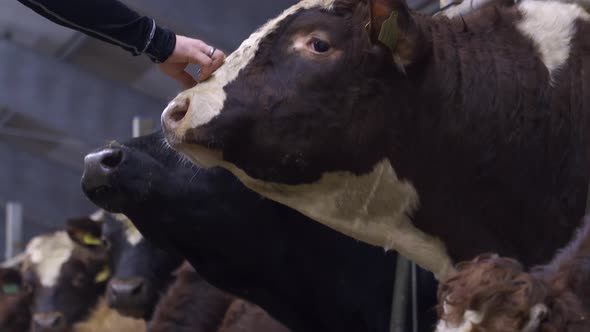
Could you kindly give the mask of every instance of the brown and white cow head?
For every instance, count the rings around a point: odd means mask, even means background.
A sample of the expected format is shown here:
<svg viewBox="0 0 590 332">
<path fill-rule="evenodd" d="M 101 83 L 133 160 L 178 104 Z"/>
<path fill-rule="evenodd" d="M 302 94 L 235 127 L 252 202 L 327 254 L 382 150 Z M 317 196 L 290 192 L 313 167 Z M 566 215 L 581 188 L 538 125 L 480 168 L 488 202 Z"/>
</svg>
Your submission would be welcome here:
<svg viewBox="0 0 590 332">
<path fill-rule="evenodd" d="M 407 106 L 404 91 L 409 88 L 403 73 L 397 70 L 396 63 L 408 62 L 414 55 L 419 40 L 415 23 L 411 20 L 405 4 L 397 0 L 378 0 L 370 2 L 357 0 L 305 0 L 290 8 L 258 30 L 232 54 L 210 80 L 180 94 L 161 115 L 169 143 L 201 166 L 206 167 L 231 164 L 251 177 L 262 181 L 294 185 L 312 183 L 319 180 L 325 173 L 345 170 L 358 174 L 369 173 L 385 154 L 380 149 L 390 138 L 393 129 L 389 125 L 399 113 L 390 111 L 392 107 L 403 109 Z M 392 24 L 388 27 L 395 35 L 395 58 L 388 48 L 376 41 L 383 21 L 391 15 Z M 392 86 L 397 86 L 400 93 L 393 106 L 390 94 Z"/>
<path fill-rule="evenodd" d="M 265 196 L 289 206 L 343 233 L 372 244 L 395 249 L 437 274 L 442 275 L 452 266 L 439 240 L 429 238 L 411 225 L 409 217 L 418 204 L 418 197 L 411 183 L 398 177 L 387 156 L 396 153 L 396 137 L 411 130 L 404 119 L 413 116 L 408 106 L 413 90 L 402 66 L 418 62 L 429 49 L 428 35 L 420 18 L 412 16 L 403 0 L 303 0 L 260 28 L 233 53 L 211 79 L 177 96 L 162 114 L 162 122 L 169 144 L 201 167 L 221 166 L 230 170 L 248 187 Z"/>
<path fill-rule="evenodd" d="M 35 294 L 33 313 L 32 331 L 39 332 L 63 332 L 71 330 L 75 324 L 87 318 L 98 305 L 100 297 L 104 292 L 110 273 L 108 250 L 101 242 L 101 224 L 88 218 L 69 219 L 67 230 L 39 236 L 32 239 L 27 246 L 26 251 L 27 257 L 23 269 L 23 273 L 28 283 L 33 287 Z"/>
</svg>

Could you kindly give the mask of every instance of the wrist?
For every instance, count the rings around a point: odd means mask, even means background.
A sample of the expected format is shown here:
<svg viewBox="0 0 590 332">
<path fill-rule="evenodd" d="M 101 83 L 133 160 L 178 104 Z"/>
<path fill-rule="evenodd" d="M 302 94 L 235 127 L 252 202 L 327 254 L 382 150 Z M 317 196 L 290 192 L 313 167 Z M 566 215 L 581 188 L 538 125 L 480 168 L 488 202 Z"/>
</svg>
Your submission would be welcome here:
<svg viewBox="0 0 590 332">
<path fill-rule="evenodd" d="M 168 29 L 156 26 L 153 37 L 145 52 L 152 61 L 156 63 L 162 63 L 166 61 L 174 51 L 176 44 L 176 37 L 175 33 Z"/>
</svg>

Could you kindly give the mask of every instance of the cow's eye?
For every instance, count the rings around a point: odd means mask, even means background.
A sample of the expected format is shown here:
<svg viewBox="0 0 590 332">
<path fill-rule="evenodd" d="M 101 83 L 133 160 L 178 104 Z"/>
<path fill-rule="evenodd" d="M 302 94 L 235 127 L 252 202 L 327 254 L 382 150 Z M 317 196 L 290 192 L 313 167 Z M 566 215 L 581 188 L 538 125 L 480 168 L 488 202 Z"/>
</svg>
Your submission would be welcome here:
<svg viewBox="0 0 590 332">
<path fill-rule="evenodd" d="M 331 48 L 331 46 L 328 42 L 315 38 L 311 40 L 311 48 L 312 48 L 314 52 L 320 53 L 324 53 L 328 52 Z"/>
</svg>

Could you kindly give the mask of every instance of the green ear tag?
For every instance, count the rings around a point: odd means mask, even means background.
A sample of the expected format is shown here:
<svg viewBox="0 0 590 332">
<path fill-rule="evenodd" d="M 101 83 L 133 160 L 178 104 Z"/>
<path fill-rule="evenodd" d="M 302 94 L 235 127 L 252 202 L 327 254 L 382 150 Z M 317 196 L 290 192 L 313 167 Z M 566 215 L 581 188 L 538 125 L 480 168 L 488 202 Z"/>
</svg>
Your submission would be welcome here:
<svg viewBox="0 0 590 332">
<path fill-rule="evenodd" d="M 7 295 L 12 295 L 17 293 L 21 290 L 20 289 L 19 285 L 15 284 L 6 284 L 2 286 L 2 292 Z"/>
<path fill-rule="evenodd" d="M 85 245 L 94 246 L 99 246 L 101 243 L 101 239 L 93 236 L 90 234 L 84 234 L 82 241 Z"/>
<path fill-rule="evenodd" d="M 390 17 L 383 22 L 379 35 L 378 40 L 385 45 L 392 51 L 395 51 L 396 45 L 398 41 L 399 33 L 399 29 L 397 24 L 397 20 L 398 14 L 396 11 L 392 11 Z"/>
<path fill-rule="evenodd" d="M 110 273 L 110 269 L 106 264 L 101 271 L 95 276 L 95 282 L 98 283 L 102 283 L 106 281 L 110 276 L 111 272 Z"/>
</svg>

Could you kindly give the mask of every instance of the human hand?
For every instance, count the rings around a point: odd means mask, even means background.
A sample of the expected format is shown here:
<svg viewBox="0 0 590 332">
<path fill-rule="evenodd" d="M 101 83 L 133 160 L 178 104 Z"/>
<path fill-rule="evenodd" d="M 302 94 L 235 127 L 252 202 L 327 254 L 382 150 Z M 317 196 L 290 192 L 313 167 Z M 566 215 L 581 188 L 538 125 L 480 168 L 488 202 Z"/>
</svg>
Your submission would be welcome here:
<svg viewBox="0 0 590 332">
<path fill-rule="evenodd" d="M 215 49 L 214 53 L 210 56 L 210 52 L 215 48 L 199 40 L 177 35 L 175 49 L 168 59 L 160 65 L 160 69 L 165 73 L 178 81 L 186 88 L 191 88 L 200 81 L 206 80 L 216 70 L 222 65 L 226 55 L 222 51 Z M 196 64 L 201 66 L 201 70 L 196 80 L 185 70 L 189 64 Z"/>
</svg>

